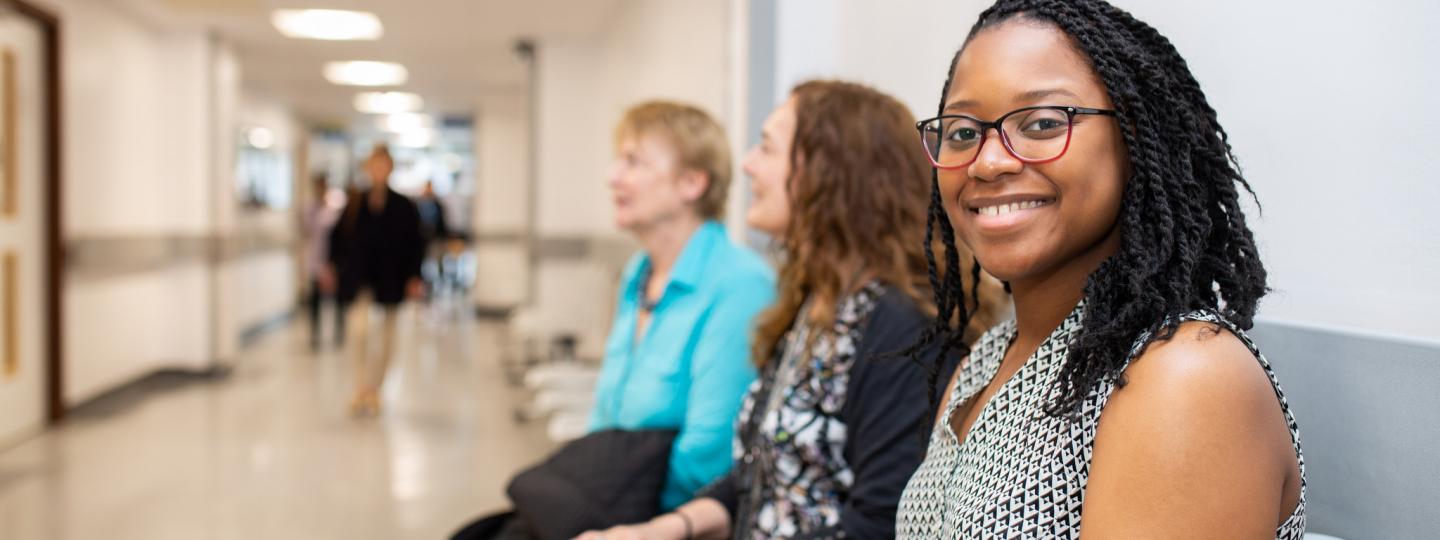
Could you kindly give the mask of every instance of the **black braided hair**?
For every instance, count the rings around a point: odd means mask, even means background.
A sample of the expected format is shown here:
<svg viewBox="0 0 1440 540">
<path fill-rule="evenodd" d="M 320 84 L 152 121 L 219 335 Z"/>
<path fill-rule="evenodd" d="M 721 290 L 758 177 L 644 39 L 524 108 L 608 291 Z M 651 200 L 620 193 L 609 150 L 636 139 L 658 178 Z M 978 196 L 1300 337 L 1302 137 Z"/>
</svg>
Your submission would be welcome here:
<svg viewBox="0 0 1440 540">
<path fill-rule="evenodd" d="M 932 169 L 931 195 L 927 212 L 924 246 L 928 280 L 933 292 L 937 315 L 915 343 L 890 355 L 906 357 L 925 368 L 927 376 L 927 394 L 930 410 L 935 411 L 939 405 L 939 377 L 947 360 L 952 353 L 962 358 L 969 354 L 969 347 L 963 338 L 971 316 L 971 309 L 978 308 L 979 266 L 976 262 L 971 269 L 975 279 L 972 294 L 976 301 L 967 306 L 959 266 L 959 251 L 955 243 L 954 228 L 944 210 L 938 183 L 938 174 Z M 943 270 L 937 259 L 934 249 L 935 233 L 938 228 L 945 255 Z M 931 425 L 928 418 L 921 418 L 919 435 L 922 441 L 927 441 Z M 941 95 L 942 108 L 951 82 L 948 77 Z M 959 57 L 958 52 L 952 59 L 949 72 L 953 73 Z M 924 358 L 933 354 L 929 362 Z"/>
<path fill-rule="evenodd" d="M 1241 208 L 1241 190 L 1255 197 L 1234 156 L 1226 134 L 1184 59 L 1166 37 L 1126 12 L 1100 0 L 1000 0 L 982 13 L 966 39 L 966 44 L 984 29 L 1015 18 L 1052 24 L 1070 36 L 1078 51 L 1088 58 L 1115 105 L 1131 166 L 1119 213 L 1120 247 L 1086 281 L 1082 330 L 1075 336 L 1046 410 L 1050 415 L 1065 416 L 1076 411 L 1085 397 L 1102 379 L 1124 385 L 1122 370 L 1140 333 L 1151 330 L 1158 341 L 1172 338 L 1182 313 L 1202 309 L 1215 310 L 1242 329 L 1251 328 L 1259 300 L 1268 292 L 1267 276 Z M 913 354 L 938 340 L 942 349 L 968 352 L 958 337 L 970 319 L 958 270 L 954 231 L 939 199 L 938 173 L 933 178 L 928 229 L 939 228 L 946 255 L 944 274 L 939 276 L 928 230 L 926 252 L 940 315 L 915 347 L 907 350 Z M 949 93 L 960 52 L 956 53 L 942 91 L 940 109 Z M 932 383 L 931 403 L 937 403 Z"/>
</svg>

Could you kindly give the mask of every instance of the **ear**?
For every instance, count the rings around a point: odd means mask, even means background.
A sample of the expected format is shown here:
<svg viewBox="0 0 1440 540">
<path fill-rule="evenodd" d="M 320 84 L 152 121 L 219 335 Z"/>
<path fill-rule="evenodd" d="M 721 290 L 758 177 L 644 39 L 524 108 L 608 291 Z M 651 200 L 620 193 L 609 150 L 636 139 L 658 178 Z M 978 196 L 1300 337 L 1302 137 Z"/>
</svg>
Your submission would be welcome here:
<svg viewBox="0 0 1440 540">
<path fill-rule="evenodd" d="M 694 203 L 703 197 L 710 184 L 710 179 L 708 173 L 699 170 L 691 169 L 684 169 L 677 178 L 677 186 L 683 198 L 689 203 Z"/>
</svg>

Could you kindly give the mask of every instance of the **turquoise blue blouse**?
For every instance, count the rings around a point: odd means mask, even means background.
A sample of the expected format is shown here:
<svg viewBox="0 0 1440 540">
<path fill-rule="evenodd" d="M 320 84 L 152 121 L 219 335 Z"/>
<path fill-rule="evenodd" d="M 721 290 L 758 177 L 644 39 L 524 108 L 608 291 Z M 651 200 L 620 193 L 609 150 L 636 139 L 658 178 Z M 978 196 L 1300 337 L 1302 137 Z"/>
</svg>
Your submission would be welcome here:
<svg viewBox="0 0 1440 540">
<path fill-rule="evenodd" d="M 618 306 L 596 389 L 596 406 L 589 425 L 592 431 L 611 429 L 679 429 L 669 460 L 669 472 L 661 500 L 665 511 L 689 501 L 698 490 L 729 471 L 731 464 L 731 441 L 743 396 L 756 374 L 749 356 L 754 317 L 773 301 L 775 278 L 769 266 L 754 252 L 731 243 L 720 223 L 709 221 L 693 233 L 671 271 L 668 284 L 655 307 L 649 326 L 639 343 L 634 340 L 643 275 L 651 261 L 643 252 L 629 261 L 621 281 Z"/>
</svg>

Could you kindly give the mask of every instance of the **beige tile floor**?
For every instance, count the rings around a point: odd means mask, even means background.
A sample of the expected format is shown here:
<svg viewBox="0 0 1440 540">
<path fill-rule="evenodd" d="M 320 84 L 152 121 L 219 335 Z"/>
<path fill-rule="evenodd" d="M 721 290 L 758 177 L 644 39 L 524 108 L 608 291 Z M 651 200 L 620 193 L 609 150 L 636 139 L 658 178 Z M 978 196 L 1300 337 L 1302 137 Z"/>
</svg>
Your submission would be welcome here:
<svg viewBox="0 0 1440 540">
<path fill-rule="evenodd" d="M 498 360 L 501 326 L 412 309 L 401 321 L 397 358 L 385 396 L 387 408 L 380 418 L 359 421 L 346 415 L 351 361 L 341 350 L 310 354 L 300 323 L 272 333 L 244 351 L 227 378 L 175 383 L 190 376 L 151 378 L 144 391 L 126 392 L 82 409 L 62 426 L 0 452 L 0 540 L 333 539 L 443 539 L 469 517 L 504 506 L 503 486 L 514 471 L 544 455 L 550 447 L 539 426 L 514 424 L 511 407 L 523 397 L 504 382 Z"/>
</svg>

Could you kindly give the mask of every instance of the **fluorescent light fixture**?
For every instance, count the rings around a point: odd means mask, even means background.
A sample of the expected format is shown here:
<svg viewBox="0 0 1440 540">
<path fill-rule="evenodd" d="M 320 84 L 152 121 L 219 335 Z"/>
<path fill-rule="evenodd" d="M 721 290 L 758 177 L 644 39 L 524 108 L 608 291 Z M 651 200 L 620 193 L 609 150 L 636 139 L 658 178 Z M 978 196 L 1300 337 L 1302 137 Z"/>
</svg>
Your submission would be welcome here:
<svg viewBox="0 0 1440 540">
<path fill-rule="evenodd" d="M 270 129 L 263 127 L 255 127 L 248 130 L 245 135 L 247 143 L 252 147 L 258 149 L 263 150 L 272 148 L 275 143 L 275 135 Z"/>
<path fill-rule="evenodd" d="M 364 86 L 396 86 L 403 85 L 408 79 L 408 71 L 403 65 L 396 63 L 372 61 L 344 61 L 326 63 L 323 70 L 325 78 L 330 82 L 339 85 Z"/>
<path fill-rule="evenodd" d="M 435 137 L 434 131 L 430 129 L 416 129 L 399 133 L 396 139 L 396 144 L 399 146 L 413 148 L 425 148 L 430 146 L 434 143 Z"/>
<path fill-rule="evenodd" d="M 305 9 L 299 10 L 283 9 L 274 11 L 271 18 L 273 25 L 286 37 L 301 39 L 334 40 L 377 40 L 383 35 L 383 26 L 377 16 L 372 13 L 359 11 L 315 9 Z"/>
<path fill-rule="evenodd" d="M 391 114 L 415 112 L 423 108 L 423 99 L 416 94 L 405 92 L 363 92 L 356 95 L 354 99 L 354 105 L 357 110 L 363 113 L 382 114 Z"/>
<path fill-rule="evenodd" d="M 401 113 L 397 114 L 391 114 L 383 118 L 382 126 L 384 130 L 397 133 L 401 133 L 429 128 L 433 127 L 433 119 L 429 115 L 417 113 Z"/>
</svg>

